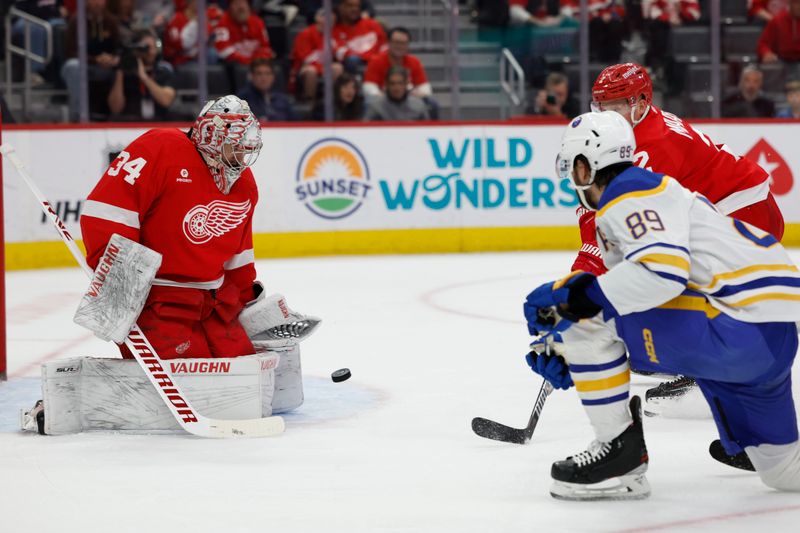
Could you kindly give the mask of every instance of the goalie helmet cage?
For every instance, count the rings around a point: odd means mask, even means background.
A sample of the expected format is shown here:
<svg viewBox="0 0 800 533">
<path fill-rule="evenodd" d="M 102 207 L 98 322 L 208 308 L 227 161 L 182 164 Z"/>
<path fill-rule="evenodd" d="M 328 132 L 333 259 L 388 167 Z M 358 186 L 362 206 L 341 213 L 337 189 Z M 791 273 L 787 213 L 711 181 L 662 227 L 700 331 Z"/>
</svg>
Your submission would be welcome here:
<svg viewBox="0 0 800 533">
<path fill-rule="evenodd" d="M 5 295 L 5 240 L 4 225 L 3 170 L 2 166 L 3 162 L 2 156 L 0 154 L 0 381 L 5 381 L 7 369 L 6 346 L 6 319 L 5 304 L 6 300 Z M 2 144 L 2 112 L 0 109 L 0 144 Z"/>
</svg>

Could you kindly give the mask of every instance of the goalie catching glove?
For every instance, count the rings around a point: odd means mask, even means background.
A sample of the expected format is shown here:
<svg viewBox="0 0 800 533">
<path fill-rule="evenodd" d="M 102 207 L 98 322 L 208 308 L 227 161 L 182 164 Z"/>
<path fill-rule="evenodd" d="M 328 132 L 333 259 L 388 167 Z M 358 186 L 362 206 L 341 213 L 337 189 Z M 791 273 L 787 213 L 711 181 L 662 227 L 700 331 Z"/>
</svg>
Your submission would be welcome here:
<svg viewBox="0 0 800 533">
<path fill-rule="evenodd" d="M 140 315 L 150 291 L 152 282 L 161 264 L 162 258 L 160 253 L 118 234 L 113 234 L 96 268 L 88 289 L 84 295 L 74 316 L 74 322 L 88 329 L 101 339 L 119 344 L 123 343 Z"/>
<path fill-rule="evenodd" d="M 256 282 L 253 288 L 256 299 L 248 303 L 239 315 L 239 321 L 252 341 L 264 341 L 268 346 L 279 347 L 302 341 L 309 337 L 319 326 L 321 319 L 292 311 L 288 306 L 284 297 L 279 294 L 265 295 L 263 286 L 260 282 Z"/>
</svg>

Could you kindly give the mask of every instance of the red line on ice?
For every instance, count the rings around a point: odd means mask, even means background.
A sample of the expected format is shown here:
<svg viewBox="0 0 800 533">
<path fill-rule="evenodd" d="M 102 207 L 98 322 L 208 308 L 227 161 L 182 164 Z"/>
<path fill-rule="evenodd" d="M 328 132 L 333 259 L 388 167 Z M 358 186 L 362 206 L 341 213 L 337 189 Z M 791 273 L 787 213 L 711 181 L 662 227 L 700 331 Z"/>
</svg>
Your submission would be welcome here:
<svg viewBox="0 0 800 533">
<path fill-rule="evenodd" d="M 56 349 L 35 360 L 12 372 L 10 372 L 9 377 L 19 377 L 23 376 L 28 372 L 45 362 L 63 355 L 65 351 L 83 343 L 92 338 L 95 335 L 88 333 L 69 342 L 62 345 Z"/>
<path fill-rule="evenodd" d="M 642 526 L 634 528 L 621 530 L 617 530 L 616 533 L 642 533 L 703 524 L 714 522 L 722 522 L 734 519 L 770 514 L 782 513 L 800 510 L 800 505 L 788 506 L 764 509 L 721 515 L 692 519 L 670 522 L 659 524 Z"/>
<path fill-rule="evenodd" d="M 509 324 L 519 325 L 522 321 L 518 320 L 505 319 L 496 317 L 463 311 L 446 307 L 435 302 L 434 298 L 439 294 L 454 289 L 500 281 L 520 279 L 523 275 L 516 276 L 489 278 L 457 283 L 443 286 L 430 290 L 419 296 L 420 300 L 427 305 L 439 311 L 460 316 Z"/>
</svg>

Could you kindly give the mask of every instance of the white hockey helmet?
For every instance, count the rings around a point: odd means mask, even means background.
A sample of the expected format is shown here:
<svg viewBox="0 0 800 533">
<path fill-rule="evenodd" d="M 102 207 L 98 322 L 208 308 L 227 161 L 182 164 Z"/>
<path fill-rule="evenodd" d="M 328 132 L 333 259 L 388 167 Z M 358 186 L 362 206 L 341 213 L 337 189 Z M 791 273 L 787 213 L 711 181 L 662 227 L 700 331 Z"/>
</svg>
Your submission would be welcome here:
<svg viewBox="0 0 800 533">
<path fill-rule="evenodd" d="M 560 150 L 556 162 L 557 175 L 562 179 L 569 178 L 577 191 L 581 204 L 588 209 L 595 210 L 586 201 L 585 192 L 594 182 L 596 172 L 611 165 L 626 162 L 633 163 L 636 143 L 632 127 L 620 114 L 613 111 L 585 113 L 573 119 L 563 133 Z M 591 175 L 588 183 L 580 185 L 575 182 L 573 171 L 575 160 L 580 155 L 588 160 Z"/>
<path fill-rule="evenodd" d="M 261 135 L 261 127 L 251 111 L 247 102 L 231 94 L 218 99 L 207 102 L 196 119 L 191 132 L 191 138 L 197 149 L 203 156 L 220 191 L 227 195 L 245 168 L 255 163 L 262 146 Z"/>
</svg>

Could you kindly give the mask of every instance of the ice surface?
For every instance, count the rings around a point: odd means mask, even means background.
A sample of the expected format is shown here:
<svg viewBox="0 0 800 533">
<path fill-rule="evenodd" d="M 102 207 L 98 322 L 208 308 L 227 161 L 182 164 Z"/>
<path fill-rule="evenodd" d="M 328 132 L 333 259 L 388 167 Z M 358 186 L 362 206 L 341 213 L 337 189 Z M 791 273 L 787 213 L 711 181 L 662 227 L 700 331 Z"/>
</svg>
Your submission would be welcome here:
<svg viewBox="0 0 800 533">
<path fill-rule="evenodd" d="M 754 531 L 798 531 L 800 495 L 778 493 L 763 486 L 755 475 L 720 465 L 708 457 L 707 448 L 715 433 L 712 421 L 644 420 L 651 461 L 648 477 L 654 494 L 647 501 L 602 503 L 558 502 L 548 494 L 551 461 L 584 449 L 592 434 L 574 392 L 556 391 L 548 400 L 532 442 L 524 447 L 477 438 L 469 428 L 473 416 L 484 416 L 518 427 L 525 426 L 540 383 L 524 364 L 528 338 L 521 316 L 521 302 L 530 289 L 567 271 L 572 253 L 520 253 L 280 260 L 260 261 L 257 268 L 268 289 L 285 294 L 291 308 L 324 318 L 321 329 L 302 346 L 307 403 L 287 420 L 288 431 L 280 437 L 256 440 L 205 440 L 184 435 L 131 436 L 93 433 L 62 437 L 44 437 L 16 432 L 17 411 L 39 399 L 38 369 L 41 362 L 62 356 L 114 356 L 114 349 L 72 324 L 71 318 L 88 281 L 78 269 L 8 273 L 9 381 L 0 385 L 0 533 L 79 532 L 369 532 Z M 349 366 L 354 377 L 336 385 L 329 380 L 331 371 Z M 640 394 L 655 381 L 635 376 L 633 391 Z"/>
</svg>

